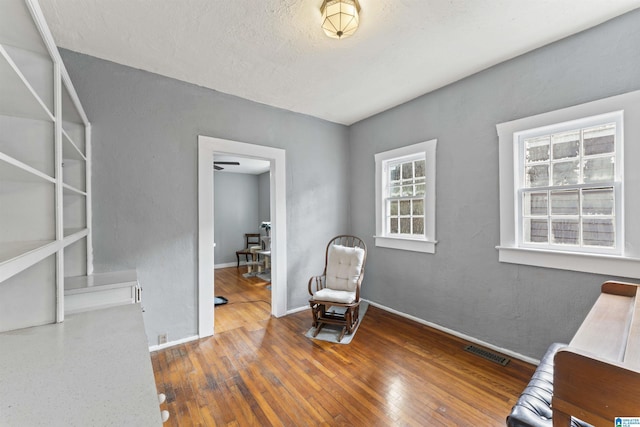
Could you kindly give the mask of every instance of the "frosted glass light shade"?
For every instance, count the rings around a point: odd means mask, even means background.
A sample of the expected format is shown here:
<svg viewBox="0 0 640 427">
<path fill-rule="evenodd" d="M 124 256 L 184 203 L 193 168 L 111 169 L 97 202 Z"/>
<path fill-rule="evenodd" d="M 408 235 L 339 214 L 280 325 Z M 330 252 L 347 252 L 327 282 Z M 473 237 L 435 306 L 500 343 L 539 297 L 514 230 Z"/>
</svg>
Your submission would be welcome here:
<svg viewBox="0 0 640 427">
<path fill-rule="evenodd" d="M 321 6 L 322 18 L 322 27 L 327 36 L 339 39 L 351 36 L 357 30 L 359 23 L 359 15 L 360 7 L 357 0 L 325 0 Z"/>
</svg>

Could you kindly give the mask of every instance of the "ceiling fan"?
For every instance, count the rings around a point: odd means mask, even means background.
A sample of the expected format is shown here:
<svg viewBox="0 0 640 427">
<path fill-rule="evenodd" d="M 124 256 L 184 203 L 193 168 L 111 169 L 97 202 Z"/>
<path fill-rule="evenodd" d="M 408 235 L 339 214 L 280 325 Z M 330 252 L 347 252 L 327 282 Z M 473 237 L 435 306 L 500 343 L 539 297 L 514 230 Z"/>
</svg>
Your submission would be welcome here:
<svg viewBox="0 0 640 427">
<path fill-rule="evenodd" d="M 234 165 L 239 166 L 240 164 L 239 162 L 235 161 L 214 161 L 214 169 L 217 170 L 223 170 L 224 168 L 217 165 Z"/>
</svg>

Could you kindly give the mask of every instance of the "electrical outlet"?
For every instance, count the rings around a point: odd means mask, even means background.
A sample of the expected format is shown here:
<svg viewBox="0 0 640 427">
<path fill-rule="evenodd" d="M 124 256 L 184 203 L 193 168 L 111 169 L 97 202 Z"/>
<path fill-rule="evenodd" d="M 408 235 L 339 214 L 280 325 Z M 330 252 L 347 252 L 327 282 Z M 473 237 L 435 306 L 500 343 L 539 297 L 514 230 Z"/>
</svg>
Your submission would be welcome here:
<svg viewBox="0 0 640 427">
<path fill-rule="evenodd" d="M 168 341 L 168 333 L 166 333 L 158 335 L 158 343 L 159 345 L 166 344 Z"/>
</svg>

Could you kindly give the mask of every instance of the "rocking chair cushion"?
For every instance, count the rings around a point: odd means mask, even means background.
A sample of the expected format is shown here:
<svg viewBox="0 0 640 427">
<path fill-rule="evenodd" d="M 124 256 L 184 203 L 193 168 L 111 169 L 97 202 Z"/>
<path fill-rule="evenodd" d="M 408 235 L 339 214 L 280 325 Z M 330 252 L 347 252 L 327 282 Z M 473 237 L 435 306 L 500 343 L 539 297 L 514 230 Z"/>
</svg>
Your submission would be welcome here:
<svg viewBox="0 0 640 427">
<path fill-rule="evenodd" d="M 325 288 L 316 292 L 313 296 L 313 300 L 318 301 L 324 301 L 340 303 L 348 304 L 355 301 L 356 293 L 347 291 Z"/>
<path fill-rule="evenodd" d="M 326 271 L 326 287 L 334 290 L 355 292 L 363 262 L 365 254 L 364 248 L 356 247 L 347 247 L 339 245 L 332 245 L 329 250 Z"/>
</svg>

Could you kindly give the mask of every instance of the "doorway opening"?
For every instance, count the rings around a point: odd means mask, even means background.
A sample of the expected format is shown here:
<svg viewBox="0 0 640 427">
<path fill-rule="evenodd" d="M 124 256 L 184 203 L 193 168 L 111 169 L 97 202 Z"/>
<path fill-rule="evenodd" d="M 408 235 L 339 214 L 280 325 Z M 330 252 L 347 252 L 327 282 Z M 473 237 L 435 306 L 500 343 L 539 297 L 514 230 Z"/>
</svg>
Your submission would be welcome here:
<svg viewBox="0 0 640 427">
<path fill-rule="evenodd" d="M 271 314 L 278 317 L 286 314 L 287 284 L 286 259 L 286 187 L 285 150 L 204 136 L 198 136 L 198 315 L 198 334 L 201 338 L 214 334 L 214 292 L 215 288 L 214 259 L 214 178 L 213 168 L 214 154 L 264 159 L 270 163 L 269 185 L 270 189 L 271 249 Z"/>
</svg>

